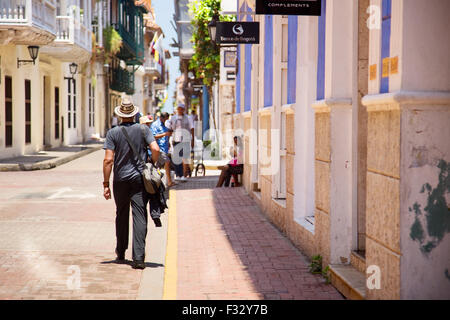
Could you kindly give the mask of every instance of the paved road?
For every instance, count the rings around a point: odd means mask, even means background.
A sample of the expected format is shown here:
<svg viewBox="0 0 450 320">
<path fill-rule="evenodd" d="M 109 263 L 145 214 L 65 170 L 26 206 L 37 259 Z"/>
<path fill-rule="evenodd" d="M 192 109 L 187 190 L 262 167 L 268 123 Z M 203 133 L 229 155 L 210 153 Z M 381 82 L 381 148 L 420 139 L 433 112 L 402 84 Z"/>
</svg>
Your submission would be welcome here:
<svg viewBox="0 0 450 320">
<path fill-rule="evenodd" d="M 162 299 L 162 291 L 164 256 L 166 228 L 156 228 L 149 222 L 149 230 L 146 261 L 148 268 L 143 271 L 133 269 L 127 264 L 121 265 L 114 263 L 115 233 L 114 225 L 115 209 L 113 200 L 106 201 L 102 196 L 102 163 L 104 152 L 98 151 L 52 170 L 25 172 L 0 172 L 0 299 L 136 299 L 143 298 Z M 125 258 L 131 260 L 131 243 Z M 139 287 L 141 283 L 146 283 L 146 288 Z M 167 225 L 165 220 L 167 215 L 163 215 L 163 223 Z"/>
<path fill-rule="evenodd" d="M 330 285 L 325 284 L 322 277 L 308 273 L 308 261 L 281 233 L 270 224 L 243 188 L 214 188 L 218 176 L 193 178 L 171 190 L 169 212 L 162 215 L 163 228 L 155 228 L 150 220 L 147 240 L 146 261 L 147 267 L 144 271 L 131 269 L 131 265 L 114 263 L 115 234 L 114 225 L 115 211 L 114 202 L 102 198 L 102 168 L 103 151 L 98 151 L 52 170 L 24 172 L 0 172 L 0 299 L 256 299 L 341 299 L 340 294 Z M 131 260 L 131 242 L 126 259 Z M 217 174 L 209 169 L 208 174 Z"/>
</svg>

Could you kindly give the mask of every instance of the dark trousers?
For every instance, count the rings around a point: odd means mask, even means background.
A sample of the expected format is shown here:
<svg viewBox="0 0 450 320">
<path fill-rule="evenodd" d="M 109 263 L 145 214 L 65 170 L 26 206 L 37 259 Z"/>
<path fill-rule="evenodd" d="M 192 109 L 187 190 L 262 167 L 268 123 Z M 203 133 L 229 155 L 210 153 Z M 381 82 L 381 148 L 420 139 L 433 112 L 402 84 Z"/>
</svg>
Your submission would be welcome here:
<svg viewBox="0 0 450 320">
<path fill-rule="evenodd" d="M 184 176 L 183 167 L 183 163 L 177 164 L 174 163 L 175 171 L 175 175 L 179 177 L 180 177 Z M 179 152 L 179 157 L 183 157 L 183 149 L 181 148 Z M 173 146 L 175 150 L 175 148 L 175 146 L 179 144 L 181 142 L 173 142 Z M 174 155 L 175 153 L 175 151 L 174 150 Z"/>
<path fill-rule="evenodd" d="M 115 219 L 117 245 L 116 249 L 119 254 L 124 254 L 128 248 L 129 230 L 129 218 L 130 204 L 131 204 L 133 220 L 133 237 L 132 256 L 133 260 L 145 260 L 145 243 L 147 232 L 147 211 L 146 209 L 147 197 L 142 180 L 137 181 L 117 181 L 113 182 L 113 193 L 116 206 L 116 221 Z"/>
<path fill-rule="evenodd" d="M 243 172 L 243 164 L 238 164 L 240 165 L 232 166 L 230 165 L 227 171 L 224 185 L 226 186 L 224 187 L 229 187 L 232 175 L 236 175 L 236 178 L 238 174 L 242 174 Z M 236 180 L 235 182 L 237 182 Z"/>
</svg>

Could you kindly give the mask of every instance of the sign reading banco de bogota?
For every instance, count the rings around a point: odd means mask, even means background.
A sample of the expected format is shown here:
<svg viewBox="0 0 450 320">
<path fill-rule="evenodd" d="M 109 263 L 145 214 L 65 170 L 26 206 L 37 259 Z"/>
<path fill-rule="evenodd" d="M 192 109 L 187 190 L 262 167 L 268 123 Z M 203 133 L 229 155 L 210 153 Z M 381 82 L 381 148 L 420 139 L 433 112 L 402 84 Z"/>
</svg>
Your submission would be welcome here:
<svg viewBox="0 0 450 320">
<path fill-rule="evenodd" d="M 259 44 L 259 22 L 218 22 L 217 25 L 216 42 L 222 44 L 235 44 L 239 43 L 246 44 Z"/>
<path fill-rule="evenodd" d="M 296 15 L 317 16 L 321 16 L 321 0 L 256 0 L 256 14 L 288 15 Z"/>
</svg>

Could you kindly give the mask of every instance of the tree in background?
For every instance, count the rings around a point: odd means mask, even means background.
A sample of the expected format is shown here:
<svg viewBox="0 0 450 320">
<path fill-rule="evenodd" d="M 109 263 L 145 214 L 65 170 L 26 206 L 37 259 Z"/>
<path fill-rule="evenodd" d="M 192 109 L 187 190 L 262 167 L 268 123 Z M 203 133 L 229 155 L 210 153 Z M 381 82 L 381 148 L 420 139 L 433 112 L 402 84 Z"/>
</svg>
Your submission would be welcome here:
<svg viewBox="0 0 450 320">
<path fill-rule="evenodd" d="M 190 71 L 194 72 L 197 79 L 201 79 L 203 82 L 210 90 L 215 80 L 219 79 L 220 71 L 220 46 L 219 46 L 212 42 L 208 30 L 208 25 L 216 13 L 219 17 L 220 21 L 233 21 L 233 16 L 228 15 L 224 16 L 219 14 L 221 6 L 221 0 L 194 0 L 189 6 L 192 18 L 191 23 L 193 27 L 193 33 L 192 38 L 194 53 L 190 61 L 189 66 Z"/>
<path fill-rule="evenodd" d="M 212 87 L 215 81 L 219 79 L 220 75 L 220 46 L 211 41 L 208 29 L 208 25 L 215 15 L 219 17 L 219 21 L 233 21 L 234 17 L 230 15 L 220 15 L 221 4 L 221 0 L 194 0 L 189 4 L 190 14 L 192 19 L 191 24 L 193 27 L 193 34 L 191 40 L 193 44 L 194 53 L 189 63 L 189 70 L 193 72 L 196 78 L 201 80 L 207 88 L 210 97 L 212 97 Z M 214 108 L 210 108 L 215 129 L 217 128 L 214 115 Z"/>
</svg>

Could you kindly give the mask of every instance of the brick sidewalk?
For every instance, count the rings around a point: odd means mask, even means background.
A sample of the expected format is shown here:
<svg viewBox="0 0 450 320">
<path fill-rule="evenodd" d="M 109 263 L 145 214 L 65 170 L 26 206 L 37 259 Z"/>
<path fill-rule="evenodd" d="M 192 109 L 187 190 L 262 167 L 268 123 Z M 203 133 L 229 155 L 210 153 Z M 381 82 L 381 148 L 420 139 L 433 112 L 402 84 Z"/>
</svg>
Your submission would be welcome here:
<svg viewBox="0 0 450 320">
<path fill-rule="evenodd" d="M 194 179 L 176 188 L 178 236 L 178 272 L 177 299 L 272 299 L 343 299 L 334 287 L 325 283 L 321 276 L 309 273 L 307 260 L 260 212 L 254 201 L 240 188 L 213 188 L 217 178 L 213 179 L 207 177 L 203 180 Z"/>
</svg>

